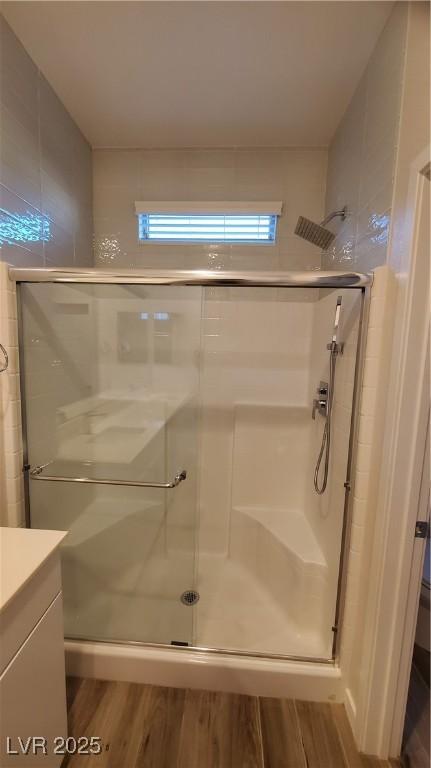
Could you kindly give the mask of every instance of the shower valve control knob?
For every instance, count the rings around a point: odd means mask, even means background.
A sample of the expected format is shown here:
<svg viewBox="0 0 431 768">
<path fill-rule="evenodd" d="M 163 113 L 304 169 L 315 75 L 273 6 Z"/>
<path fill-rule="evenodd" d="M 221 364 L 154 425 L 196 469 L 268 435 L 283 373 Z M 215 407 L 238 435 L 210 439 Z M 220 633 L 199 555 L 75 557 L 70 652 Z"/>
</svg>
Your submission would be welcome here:
<svg viewBox="0 0 431 768">
<path fill-rule="evenodd" d="M 318 397 L 313 400 L 312 419 L 315 420 L 316 416 L 316 411 L 318 411 L 322 416 L 326 416 L 327 411 L 328 389 L 328 383 L 321 381 L 317 389 L 317 393 Z"/>
</svg>

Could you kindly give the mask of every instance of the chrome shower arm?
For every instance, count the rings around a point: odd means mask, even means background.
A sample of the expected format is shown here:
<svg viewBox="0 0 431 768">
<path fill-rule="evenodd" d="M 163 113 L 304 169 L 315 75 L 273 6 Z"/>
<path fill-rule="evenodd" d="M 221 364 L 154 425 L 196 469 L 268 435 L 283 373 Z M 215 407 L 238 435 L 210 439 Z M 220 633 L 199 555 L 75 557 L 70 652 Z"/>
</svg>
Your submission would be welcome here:
<svg viewBox="0 0 431 768">
<path fill-rule="evenodd" d="M 343 209 L 336 211 L 330 213 L 320 224 L 320 226 L 324 226 L 335 218 L 340 217 L 343 222 L 346 218 L 347 214 L 347 207 L 346 205 Z"/>
</svg>

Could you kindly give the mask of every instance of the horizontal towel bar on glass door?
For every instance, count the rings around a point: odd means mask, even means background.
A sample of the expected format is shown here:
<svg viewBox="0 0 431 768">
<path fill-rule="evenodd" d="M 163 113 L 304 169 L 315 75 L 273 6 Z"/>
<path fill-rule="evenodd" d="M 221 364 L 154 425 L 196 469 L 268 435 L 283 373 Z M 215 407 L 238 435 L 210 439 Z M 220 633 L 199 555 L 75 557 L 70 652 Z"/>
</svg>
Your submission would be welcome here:
<svg viewBox="0 0 431 768">
<path fill-rule="evenodd" d="M 187 474 L 186 470 L 182 470 L 175 475 L 173 481 L 165 483 L 125 480 L 113 480 L 105 478 L 72 477 L 57 475 L 47 475 L 43 474 L 44 466 L 37 466 L 33 468 L 29 468 L 29 475 L 32 480 L 41 480 L 59 482 L 72 482 L 96 484 L 101 484 L 118 486 L 147 487 L 165 489 L 169 489 L 174 488 L 187 478 Z"/>
</svg>

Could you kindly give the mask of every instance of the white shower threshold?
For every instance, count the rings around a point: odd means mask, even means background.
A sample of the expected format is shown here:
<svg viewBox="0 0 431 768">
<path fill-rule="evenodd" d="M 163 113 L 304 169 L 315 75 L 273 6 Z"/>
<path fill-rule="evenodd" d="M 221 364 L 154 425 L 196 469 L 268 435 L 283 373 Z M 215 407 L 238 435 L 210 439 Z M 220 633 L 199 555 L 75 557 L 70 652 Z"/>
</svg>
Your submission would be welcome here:
<svg viewBox="0 0 431 768">
<path fill-rule="evenodd" d="M 233 654 L 204 651 L 188 648 L 182 649 L 135 645 L 68 640 L 65 643 L 67 674 L 82 677 L 166 686 L 230 692 L 256 696 L 284 697 L 307 700 L 341 702 L 343 695 L 341 674 L 338 664 L 239 656 Z"/>
</svg>

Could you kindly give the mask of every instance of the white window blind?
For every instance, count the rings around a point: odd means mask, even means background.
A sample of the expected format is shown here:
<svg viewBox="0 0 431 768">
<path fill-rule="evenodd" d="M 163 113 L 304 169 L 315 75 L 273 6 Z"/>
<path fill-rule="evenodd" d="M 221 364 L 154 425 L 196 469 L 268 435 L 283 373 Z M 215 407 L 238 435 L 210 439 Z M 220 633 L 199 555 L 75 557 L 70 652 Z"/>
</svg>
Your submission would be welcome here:
<svg viewBox="0 0 431 768">
<path fill-rule="evenodd" d="M 149 203 L 141 202 L 136 204 L 136 211 L 139 221 L 139 239 L 143 242 L 195 242 L 266 243 L 274 243 L 276 238 L 277 218 L 281 210 L 281 203 L 238 203 L 222 202 L 210 203 L 206 202 L 194 203 Z"/>
</svg>

